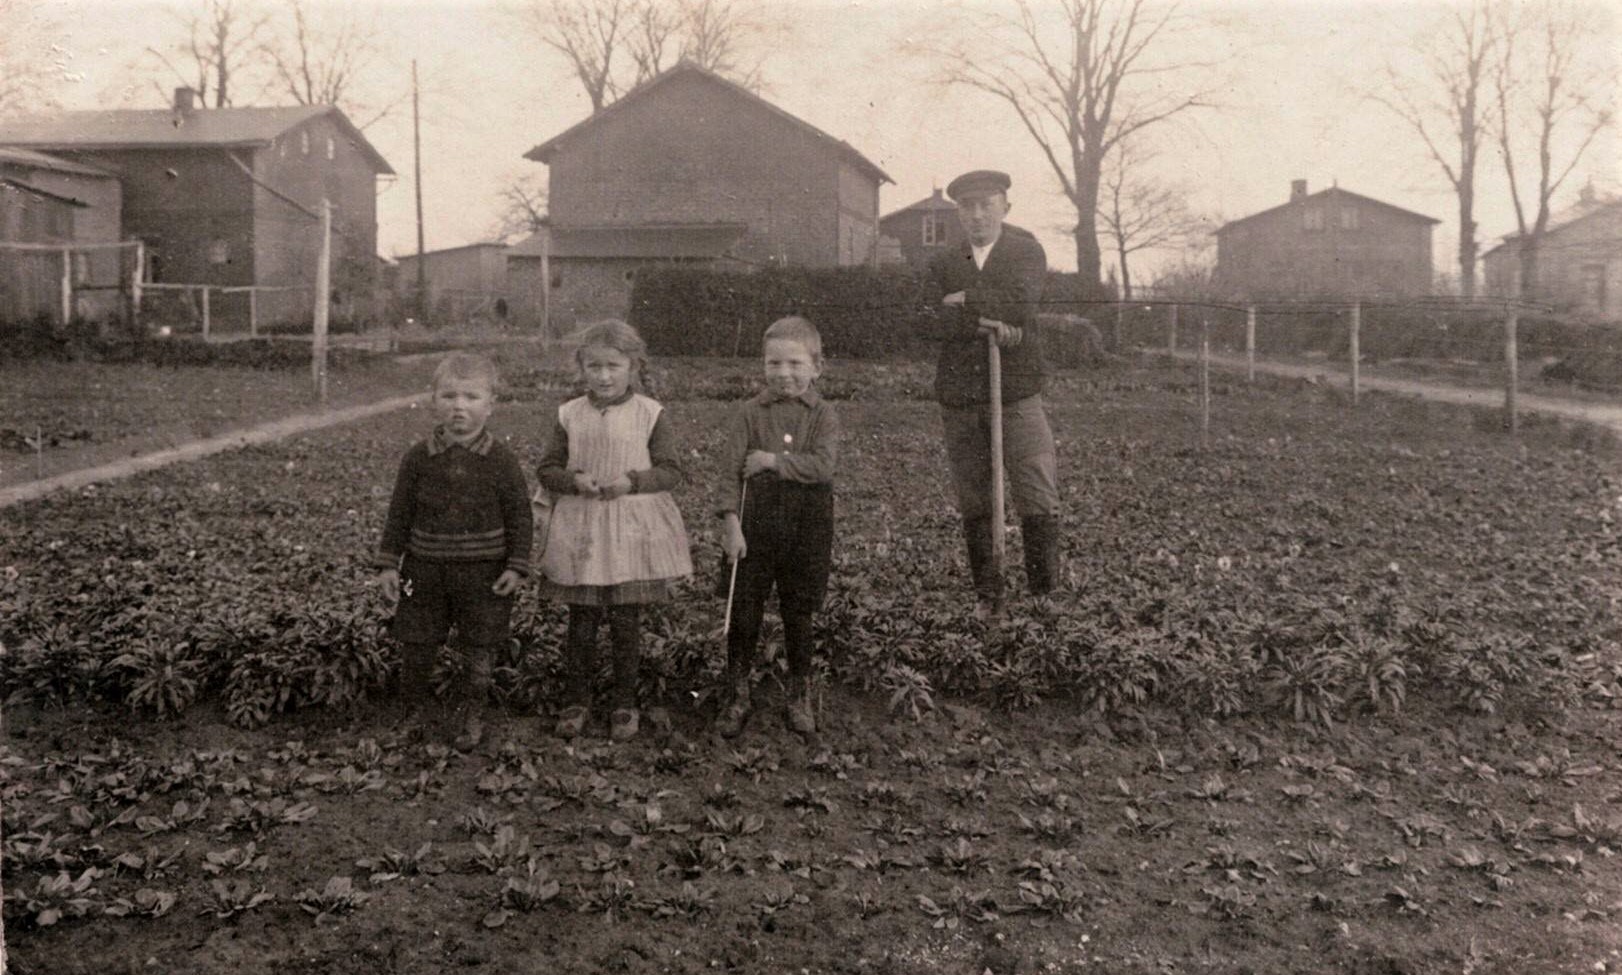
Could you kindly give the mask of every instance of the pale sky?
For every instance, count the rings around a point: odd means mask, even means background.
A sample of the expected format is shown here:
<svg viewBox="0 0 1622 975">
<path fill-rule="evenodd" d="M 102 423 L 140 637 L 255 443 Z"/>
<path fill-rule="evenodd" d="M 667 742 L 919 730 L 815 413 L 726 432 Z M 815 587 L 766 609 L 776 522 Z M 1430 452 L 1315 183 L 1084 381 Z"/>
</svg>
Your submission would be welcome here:
<svg viewBox="0 0 1622 975">
<path fill-rule="evenodd" d="M 1182 7 L 1196 22 L 1165 53 L 1214 63 L 1191 84 L 1220 79 L 1220 109 L 1186 116 L 1186 123 L 1164 130 L 1156 174 L 1186 183 L 1194 208 L 1228 221 L 1286 201 L 1291 179 L 1308 179 L 1311 192 L 1333 184 L 1437 218 L 1436 267 L 1447 270 L 1455 264 L 1456 206 L 1450 186 L 1400 122 L 1366 96 L 1382 79 L 1384 63 L 1402 54 L 1447 7 L 1449 0 L 1188 0 Z M 1074 248 L 1063 228 L 1075 222 L 1041 153 L 1006 106 L 980 93 L 929 88 L 926 69 L 900 54 L 907 40 L 952 27 L 952 13 L 938 0 L 762 0 L 788 29 L 763 61 L 764 98 L 860 150 L 897 181 L 881 188 L 881 215 L 912 203 L 965 169 L 1002 168 L 1013 176 L 1011 220 L 1039 234 L 1055 268 L 1074 269 Z M 374 18 L 385 50 L 367 79 L 379 102 L 405 95 L 410 61 L 417 58 L 423 80 L 423 181 L 427 246 L 434 249 L 489 239 L 500 209 L 496 191 L 514 175 L 545 168 L 521 158 L 525 151 L 587 116 L 590 104 L 560 57 L 503 22 L 496 0 L 311 0 L 320 15 L 356 10 Z M 68 71 L 57 92 L 64 107 L 162 107 L 176 81 L 142 60 L 142 47 L 174 42 L 178 29 L 168 7 L 139 0 L 39 0 Z M 400 175 L 379 189 L 379 250 L 388 256 L 413 252 L 416 238 L 408 103 L 365 133 Z M 1487 154 L 1479 168 L 1477 219 L 1483 251 L 1515 226 L 1498 158 Z M 1617 137 L 1596 144 L 1555 203 L 1569 202 L 1588 177 L 1608 191 L 1622 190 Z M 1616 7 L 1608 9 L 1607 56 L 1618 62 Z M 1134 258 L 1139 281 L 1161 256 Z M 1004 0 L 968 0 L 993 10 Z M 271 94 L 253 104 L 287 103 Z M 1599 93 L 1616 105 L 1619 91 Z"/>
</svg>

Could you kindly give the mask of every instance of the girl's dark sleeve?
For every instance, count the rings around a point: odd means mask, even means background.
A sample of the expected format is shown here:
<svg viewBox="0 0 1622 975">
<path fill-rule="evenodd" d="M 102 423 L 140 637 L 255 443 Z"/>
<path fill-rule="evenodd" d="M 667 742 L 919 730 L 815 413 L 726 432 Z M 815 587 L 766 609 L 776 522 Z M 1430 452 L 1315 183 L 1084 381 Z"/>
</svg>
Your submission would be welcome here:
<svg viewBox="0 0 1622 975">
<path fill-rule="evenodd" d="M 530 571 L 530 559 L 534 533 L 533 517 L 528 486 L 517 455 L 503 448 L 502 479 L 499 494 L 507 552 L 506 568 L 527 576 Z"/>
<path fill-rule="evenodd" d="M 646 470 L 627 472 L 632 484 L 632 493 L 652 493 L 672 490 L 685 482 L 685 472 L 683 467 L 678 443 L 665 413 L 661 412 L 656 420 L 650 435 L 648 446 L 652 466 Z"/>
<path fill-rule="evenodd" d="M 549 435 L 545 452 L 538 465 L 537 476 L 539 484 L 553 494 L 577 494 L 573 473 L 567 469 L 568 455 L 568 437 L 560 419 L 554 414 L 552 430 Z"/>
<path fill-rule="evenodd" d="M 381 543 L 374 559 L 375 566 L 379 569 L 398 569 L 408 546 L 410 527 L 414 517 L 415 483 L 417 479 L 419 451 L 413 447 L 401 461 L 390 502 Z"/>
</svg>

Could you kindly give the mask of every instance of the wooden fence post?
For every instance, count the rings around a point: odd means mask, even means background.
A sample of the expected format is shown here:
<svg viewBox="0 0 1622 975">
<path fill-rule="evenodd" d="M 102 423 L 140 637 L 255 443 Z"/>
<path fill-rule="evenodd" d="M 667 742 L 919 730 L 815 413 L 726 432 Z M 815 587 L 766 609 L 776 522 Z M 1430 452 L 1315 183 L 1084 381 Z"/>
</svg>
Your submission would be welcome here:
<svg viewBox="0 0 1622 975">
<path fill-rule="evenodd" d="M 135 249 L 134 267 L 131 282 L 131 318 L 130 325 L 133 332 L 140 320 L 141 303 L 145 269 L 145 253 L 144 242 L 137 241 Z"/>
<path fill-rule="evenodd" d="M 1246 345 L 1247 373 L 1247 381 L 1253 383 L 1255 378 L 1256 328 L 1256 307 L 1253 303 L 1247 306 L 1246 331 L 1245 341 Z"/>
<path fill-rule="evenodd" d="M 1122 351 L 1123 343 L 1123 326 L 1124 302 L 1119 300 L 1116 302 L 1114 326 L 1114 351 L 1118 354 Z"/>
<path fill-rule="evenodd" d="M 249 326 L 250 338 L 257 338 L 257 304 L 256 300 L 257 292 L 257 288 L 250 285 L 247 291 L 248 297 Z"/>
<path fill-rule="evenodd" d="M 73 296 L 72 291 L 72 253 L 70 248 L 64 247 L 62 251 L 62 272 L 60 284 L 60 308 L 63 326 L 70 324 L 72 317 Z"/>
<path fill-rule="evenodd" d="M 1354 404 L 1358 401 L 1360 394 L 1360 344 L 1361 302 L 1354 302 L 1351 311 L 1349 343 L 1350 371 L 1350 381 L 1352 398 Z"/>
<path fill-rule="evenodd" d="M 1175 357 L 1177 349 L 1178 335 L 1179 306 L 1174 301 L 1170 306 L 1170 310 L 1167 351 L 1169 357 Z"/>
<path fill-rule="evenodd" d="M 318 264 L 316 269 L 312 335 L 312 371 L 318 402 L 325 404 L 327 397 L 327 348 L 330 298 L 330 267 L 332 210 L 330 201 L 323 197 L 320 210 L 320 234 Z"/>
<path fill-rule="evenodd" d="M 1507 313 L 1505 323 L 1505 358 L 1506 372 L 1505 407 L 1508 430 L 1513 434 L 1518 432 L 1518 409 L 1517 398 L 1518 376 L 1518 309 L 1511 307 Z"/>
<path fill-rule="evenodd" d="M 202 316 L 202 336 L 205 341 L 209 339 L 211 327 L 210 294 L 211 289 L 207 286 L 201 286 L 202 298 L 201 310 Z"/>
<path fill-rule="evenodd" d="M 1201 449 L 1208 448 L 1210 420 L 1210 353 L 1209 322 L 1208 318 L 1202 318 L 1201 325 L 1200 358 L 1201 439 Z"/>
</svg>

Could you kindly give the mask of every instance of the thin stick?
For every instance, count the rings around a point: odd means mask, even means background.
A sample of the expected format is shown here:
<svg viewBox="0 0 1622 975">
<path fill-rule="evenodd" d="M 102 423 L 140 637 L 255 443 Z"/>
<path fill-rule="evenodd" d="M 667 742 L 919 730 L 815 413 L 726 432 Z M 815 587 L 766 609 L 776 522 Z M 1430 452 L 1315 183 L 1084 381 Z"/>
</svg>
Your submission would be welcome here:
<svg viewBox="0 0 1622 975">
<path fill-rule="evenodd" d="M 1003 439 L 1003 420 L 1000 352 L 995 333 L 988 333 L 988 378 L 990 409 L 991 494 L 992 512 L 992 570 L 998 578 L 1002 576 L 1006 551 Z"/>
<path fill-rule="evenodd" d="M 738 569 L 741 559 L 733 559 L 730 576 L 723 628 L 723 638 L 727 637 L 730 632 L 731 615 L 733 607 Z M 744 478 L 742 482 L 740 493 L 738 515 L 741 523 L 744 508 L 746 504 L 748 479 Z"/>
</svg>

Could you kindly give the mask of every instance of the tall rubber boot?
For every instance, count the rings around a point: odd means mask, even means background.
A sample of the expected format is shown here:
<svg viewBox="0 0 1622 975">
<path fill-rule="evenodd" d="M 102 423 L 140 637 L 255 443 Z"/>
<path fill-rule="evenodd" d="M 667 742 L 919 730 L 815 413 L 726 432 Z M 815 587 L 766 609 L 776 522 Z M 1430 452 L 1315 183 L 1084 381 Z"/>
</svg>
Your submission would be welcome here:
<svg viewBox="0 0 1622 975">
<path fill-rule="evenodd" d="M 994 562 L 992 539 L 992 524 L 989 516 L 963 519 L 963 527 L 970 570 L 977 603 L 976 615 L 981 618 L 1000 618 L 1004 612 L 1003 578 Z"/>
<path fill-rule="evenodd" d="M 1027 516 L 1021 520 L 1024 549 L 1024 560 L 1029 591 L 1034 595 L 1044 595 L 1049 593 L 1058 585 L 1060 578 L 1060 543 L 1058 518 L 1050 515 Z"/>
</svg>

